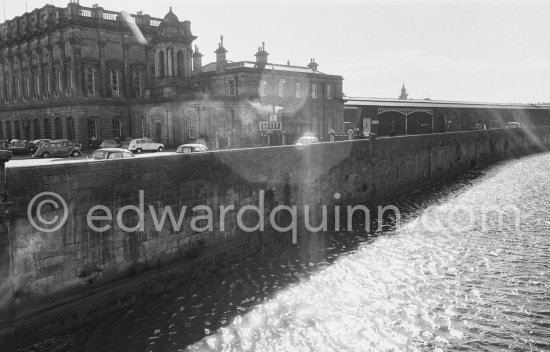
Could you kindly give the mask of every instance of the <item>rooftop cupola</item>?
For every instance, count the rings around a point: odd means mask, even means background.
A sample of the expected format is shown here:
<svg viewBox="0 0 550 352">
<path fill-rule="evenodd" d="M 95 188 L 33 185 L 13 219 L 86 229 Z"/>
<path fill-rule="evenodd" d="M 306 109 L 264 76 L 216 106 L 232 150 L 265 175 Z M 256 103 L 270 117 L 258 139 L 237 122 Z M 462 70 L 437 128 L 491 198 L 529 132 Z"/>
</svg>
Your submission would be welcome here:
<svg viewBox="0 0 550 352">
<path fill-rule="evenodd" d="M 265 44 L 266 43 L 262 42 L 262 46 L 258 48 L 258 52 L 255 54 L 256 58 L 256 66 L 259 68 L 263 69 L 267 63 L 269 53 L 265 50 Z"/>
<path fill-rule="evenodd" d="M 180 22 L 177 16 L 172 12 L 171 6 L 170 9 L 159 26 L 157 32 L 153 38 L 152 43 L 154 44 L 164 42 L 174 42 L 178 43 L 191 44 L 197 37 L 192 34 L 189 21 Z"/>
<path fill-rule="evenodd" d="M 310 62 L 307 67 L 308 67 L 314 71 L 317 71 L 318 68 L 318 64 L 316 63 L 314 58 L 311 58 Z"/>
</svg>

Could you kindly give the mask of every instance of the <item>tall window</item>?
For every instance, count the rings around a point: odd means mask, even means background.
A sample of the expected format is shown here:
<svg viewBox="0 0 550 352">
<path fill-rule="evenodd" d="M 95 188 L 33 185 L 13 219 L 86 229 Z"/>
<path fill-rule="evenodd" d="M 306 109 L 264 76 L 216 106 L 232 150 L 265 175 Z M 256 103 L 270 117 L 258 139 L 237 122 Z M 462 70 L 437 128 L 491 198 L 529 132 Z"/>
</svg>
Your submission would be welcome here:
<svg viewBox="0 0 550 352">
<path fill-rule="evenodd" d="M 51 127 L 50 122 L 48 118 L 44 119 L 44 137 L 47 139 L 51 139 Z"/>
<path fill-rule="evenodd" d="M 85 72 L 85 90 L 87 95 L 91 96 L 95 95 L 95 89 L 96 85 L 95 78 L 95 71 L 90 68 L 88 68 Z"/>
<path fill-rule="evenodd" d="M 96 139 L 99 137 L 98 134 L 98 126 L 97 119 L 95 118 L 90 118 L 88 121 L 88 139 Z"/>
<path fill-rule="evenodd" d="M 11 100 L 12 98 L 12 82 L 11 77 L 8 78 L 7 87 L 7 98 Z"/>
<path fill-rule="evenodd" d="M 33 122 L 33 133 L 34 139 L 39 139 L 40 137 L 40 126 L 39 121 L 38 119 L 34 119 Z"/>
<path fill-rule="evenodd" d="M 301 83 L 296 83 L 296 98 L 301 98 L 302 96 L 302 87 Z"/>
<path fill-rule="evenodd" d="M 329 84 L 326 85 L 327 93 L 327 99 L 332 99 L 333 97 L 333 95 L 332 86 Z"/>
<path fill-rule="evenodd" d="M 9 121 L 6 121 L 6 134 L 8 141 L 11 141 L 12 137 L 11 121 L 7 120 Z"/>
<path fill-rule="evenodd" d="M 163 78 L 165 75 L 165 64 L 164 59 L 165 61 L 165 56 L 163 51 L 160 51 L 158 55 L 159 65 L 158 63 L 159 71 L 158 77 Z"/>
<path fill-rule="evenodd" d="M 235 96 L 235 80 L 229 80 L 228 82 L 229 92 L 229 96 Z"/>
<path fill-rule="evenodd" d="M 15 128 L 15 138 L 21 138 L 21 127 L 19 119 L 14 122 Z"/>
<path fill-rule="evenodd" d="M 312 92 L 311 90 L 312 97 L 313 99 L 317 99 L 317 84 L 312 84 Z"/>
<path fill-rule="evenodd" d="M 29 96 L 28 91 L 28 79 L 26 77 L 22 80 L 23 88 L 23 95 L 28 97 Z"/>
<path fill-rule="evenodd" d="M 66 121 L 67 134 L 67 138 L 71 140 L 75 139 L 74 138 L 74 123 L 72 117 L 68 117 Z"/>
<path fill-rule="evenodd" d="M 119 138 L 122 136 L 121 125 L 120 119 L 118 117 L 114 117 L 112 121 L 112 132 L 113 138 Z"/>
<path fill-rule="evenodd" d="M 0 139 L 3 139 L 4 137 L 4 131 L 3 127 L 4 123 L 3 121 L 0 121 Z"/>
<path fill-rule="evenodd" d="M 261 81 L 260 82 L 259 90 L 259 94 L 262 98 L 263 97 L 267 96 L 267 82 L 263 80 Z"/>
<path fill-rule="evenodd" d="M 280 80 L 279 83 L 279 90 L 278 88 L 279 93 L 279 97 L 285 97 L 285 80 Z"/>
<path fill-rule="evenodd" d="M 56 118 L 54 121 L 54 137 L 55 139 L 59 139 L 62 138 L 62 125 L 61 120 L 60 118 Z"/>
<path fill-rule="evenodd" d="M 119 74 L 119 72 L 115 70 L 114 70 L 112 71 L 111 72 L 111 84 L 112 96 L 116 97 L 120 96 Z"/>
<path fill-rule="evenodd" d="M 134 93 L 136 97 L 141 97 L 142 95 L 142 73 L 140 72 L 134 72 Z"/>
<path fill-rule="evenodd" d="M 20 89 L 20 84 L 19 79 L 16 79 L 15 84 L 16 97 L 19 98 L 20 98 L 21 94 Z"/>
</svg>

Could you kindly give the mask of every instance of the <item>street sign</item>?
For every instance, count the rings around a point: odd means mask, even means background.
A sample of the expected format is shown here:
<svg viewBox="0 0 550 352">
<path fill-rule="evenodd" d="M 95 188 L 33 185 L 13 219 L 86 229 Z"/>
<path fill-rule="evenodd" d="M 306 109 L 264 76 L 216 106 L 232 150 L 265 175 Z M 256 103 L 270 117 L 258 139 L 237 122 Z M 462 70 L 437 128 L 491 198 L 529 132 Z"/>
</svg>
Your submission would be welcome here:
<svg viewBox="0 0 550 352">
<path fill-rule="evenodd" d="M 266 122 L 262 121 L 261 123 L 260 121 L 260 131 L 281 131 L 282 129 L 282 122 L 274 121 L 273 123 L 272 121 Z"/>
</svg>

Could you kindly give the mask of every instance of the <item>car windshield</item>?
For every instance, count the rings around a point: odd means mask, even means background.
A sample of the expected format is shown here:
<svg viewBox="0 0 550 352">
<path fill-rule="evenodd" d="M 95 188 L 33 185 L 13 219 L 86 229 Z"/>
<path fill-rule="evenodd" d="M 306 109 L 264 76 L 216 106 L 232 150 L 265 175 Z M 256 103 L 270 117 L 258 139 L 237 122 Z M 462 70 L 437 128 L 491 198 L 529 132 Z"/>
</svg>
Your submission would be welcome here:
<svg viewBox="0 0 550 352">
<path fill-rule="evenodd" d="M 105 159 L 108 153 L 104 151 L 97 151 L 92 154 L 92 159 L 96 159 L 97 160 L 101 159 Z"/>
</svg>

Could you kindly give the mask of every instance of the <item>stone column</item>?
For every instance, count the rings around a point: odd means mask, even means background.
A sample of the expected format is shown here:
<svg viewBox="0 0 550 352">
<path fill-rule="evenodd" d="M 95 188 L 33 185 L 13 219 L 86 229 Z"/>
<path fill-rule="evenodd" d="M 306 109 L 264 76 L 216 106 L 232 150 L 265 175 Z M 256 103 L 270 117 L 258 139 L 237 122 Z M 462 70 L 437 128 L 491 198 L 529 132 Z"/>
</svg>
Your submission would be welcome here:
<svg viewBox="0 0 550 352">
<path fill-rule="evenodd" d="M 9 213 L 13 203 L 7 201 L 7 190 L 5 170 L 5 163 L 10 160 L 12 155 L 11 151 L 4 150 L 0 150 L 0 284 L 0 295 L 3 299 L 0 302 L 0 342 L 3 351 L 11 352 L 15 351 L 15 327 L 14 321 L 15 315 L 13 277 L 13 261 L 12 240 L 10 232 Z"/>
</svg>

